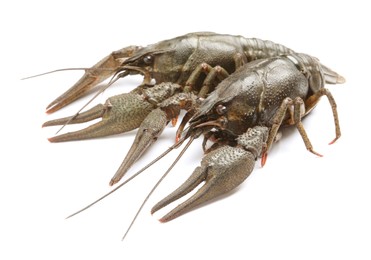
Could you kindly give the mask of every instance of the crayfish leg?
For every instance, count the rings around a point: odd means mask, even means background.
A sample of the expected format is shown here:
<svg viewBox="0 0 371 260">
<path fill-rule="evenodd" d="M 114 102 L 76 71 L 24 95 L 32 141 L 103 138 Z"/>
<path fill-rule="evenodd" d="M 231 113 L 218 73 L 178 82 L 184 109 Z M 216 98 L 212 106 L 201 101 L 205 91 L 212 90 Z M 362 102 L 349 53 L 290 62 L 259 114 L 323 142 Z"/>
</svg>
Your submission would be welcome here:
<svg viewBox="0 0 371 260">
<path fill-rule="evenodd" d="M 326 96 L 328 100 L 332 110 L 335 128 L 335 138 L 328 144 L 332 144 L 341 137 L 341 133 L 339 119 L 337 109 L 337 105 L 335 100 L 330 91 L 326 88 L 321 88 L 314 94 L 307 99 L 305 103 L 306 107 L 308 107 L 309 111 L 314 108 L 314 107 L 318 102 L 322 96 Z"/>
</svg>

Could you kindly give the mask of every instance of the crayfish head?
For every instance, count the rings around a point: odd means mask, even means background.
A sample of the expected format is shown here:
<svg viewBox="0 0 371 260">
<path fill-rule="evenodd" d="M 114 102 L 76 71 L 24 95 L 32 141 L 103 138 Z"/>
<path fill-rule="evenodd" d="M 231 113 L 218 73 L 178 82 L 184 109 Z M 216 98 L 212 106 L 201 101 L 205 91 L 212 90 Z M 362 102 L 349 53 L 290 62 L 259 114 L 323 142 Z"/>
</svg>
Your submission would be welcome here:
<svg viewBox="0 0 371 260">
<path fill-rule="evenodd" d="M 165 82 L 177 82 L 182 72 L 183 67 L 192 53 L 194 49 L 187 39 L 182 37 L 175 38 L 163 41 L 143 47 L 133 54 L 133 56 L 123 62 L 122 67 L 124 69 L 131 67 L 146 71 L 151 75 L 149 76 L 158 83 Z"/>
<path fill-rule="evenodd" d="M 253 126 L 257 121 L 257 115 L 255 107 L 250 106 L 248 102 L 240 102 L 234 99 L 233 102 L 229 101 L 224 103 L 218 103 L 214 105 L 214 107 L 205 113 L 197 114 L 194 118 L 190 120 L 190 130 L 195 129 L 203 129 L 204 133 L 209 131 L 213 129 L 222 131 L 234 137 L 235 137 L 245 132 L 249 128 Z"/>
</svg>

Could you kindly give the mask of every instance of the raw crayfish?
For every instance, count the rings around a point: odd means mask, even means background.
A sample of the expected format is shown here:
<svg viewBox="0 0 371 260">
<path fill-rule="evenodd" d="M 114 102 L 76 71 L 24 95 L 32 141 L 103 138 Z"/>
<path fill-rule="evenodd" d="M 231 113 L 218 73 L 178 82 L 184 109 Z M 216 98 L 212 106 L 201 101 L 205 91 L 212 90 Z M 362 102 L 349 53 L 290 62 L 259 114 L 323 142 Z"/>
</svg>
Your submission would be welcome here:
<svg viewBox="0 0 371 260">
<path fill-rule="evenodd" d="M 206 32 L 192 33 L 172 39 L 163 41 L 143 48 L 136 46 L 130 46 L 112 53 L 90 68 L 76 84 L 46 107 L 48 114 L 55 111 L 77 99 L 102 81 L 113 75 L 112 82 L 127 75 L 140 74 L 144 76 L 143 83 L 131 92 L 109 98 L 104 105 L 100 104 L 85 112 L 69 117 L 46 122 L 44 126 L 71 124 L 85 122 L 102 117 L 102 121 L 82 130 L 53 137 L 48 140 L 52 142 L 58 142 L 93 138 L 123 133 L 140 127 L 133 145 L 119 169 L 111 181 L 110 185 L 117 183 L 132 165 L 153 142 L 162 131 L 169 120 L 175 120 L 181 109 L 192 109 L 189 107 L 195 105 L 197 97 L 203 98 L 214 89 L 218 83 L 244 64 L 257 59 L 272 57 L 284 54 L 293 53 L 293 51 L 279 44 L 257 39 L 249 39 L 239 36 L 223 35 Z M 166 108 L 170 102 L 178 102 L 178 107 L 172 106 L 170 118 L 157 109 L 163 102 L 168 104 L 161 105 Z M 192 104 L 179 102 L 184 96 L 195 94 Z M 156 83 L 155 87 L 151 85 L 153 79 Z M 179 96 L 175 93 L 186 93 Z"/>
<path fill-rule="evenodd" d="M 177 144 L 171 148 L 177 147 L 190 137 L 190 142 L 201 135 L 205 134 L 204 145 L 206 152 L 201 164 L 184 184 L 163 200 L 154 206 L 152 213 L 183 196 L 195 188 L 201 183 L 206 182 L 193 196 L 163 217 L 160 221 L 168 221 L 184 213 L 202 203 L 234 188 L 247 178 L 253 169 L 256 158 L 261 157 L 264 165 L 269 150 L 281 126 L 295 125 L 299 131 L 308 150 L 318 155 L 313 149 L 300 120 L 311 111 L 323 95 L 327 96 L 333 111 L 336 133 L 335 142 L 341 135 L 335 100 L 329 91 L 324 87 L 325 83 L 335 84 L 345 82 L 344 78 L 321 64 L 316 58 L 303 54 L 299 54 L 281 45 L 256 39 L 247 39 L 240 36 L 220 35 L 212 33 L 192 33 L 145 47 L 130 46 L 113 53 L 88 70 L 82 78 L 69 90 L 50 104 L 47 108 L 48 113 L 53 112 L 77 99 L 99 83 L 112 76 L 111 82 L 128 75 L 142 74 L 144 79 L 142 84 L 129 93 L 109 98 L 104 105 L 98 105 L 87 111 L 69 117 L 46 122 L 44 126 L 60 125 L 85 122 L 102 117 L 102 121 L 82 130 L 49 138 L 50 142 L 58 142 L 93 138 L 126 132 L 139 127 L 135 141 L 124 161 L 110 183 L 112 185 L 118 182 L 129 168 L 157 138 L 168 122 L 175 121 L 181 109 L 188 110 L 177 132 Z M 209 139 L 215 142 L 210 148 L 206 149 L 206 143 Z M 188 122 L 190 127 L 183 130 Z M 153 78 L 157 84 L 152 84 Z"/>
</svg>

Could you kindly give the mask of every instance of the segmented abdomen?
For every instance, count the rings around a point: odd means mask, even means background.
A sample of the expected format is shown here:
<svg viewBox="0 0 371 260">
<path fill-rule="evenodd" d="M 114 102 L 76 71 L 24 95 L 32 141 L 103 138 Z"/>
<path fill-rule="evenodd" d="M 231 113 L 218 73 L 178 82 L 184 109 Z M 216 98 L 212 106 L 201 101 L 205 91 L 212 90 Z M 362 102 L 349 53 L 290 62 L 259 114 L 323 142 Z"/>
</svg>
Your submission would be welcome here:
<svg viewBox="0 0 371 260">
<path fill-rule="evenodd" d="M 240 41 L 247 59 L 249 61 L 265 58 L 273 57 L 286 54 L 294 53 L 294 51 L 280 44 L 278 44 L 268 40 L 263 40 L 255 38 L 245 38 L 241 36 Z"/>
</svg>

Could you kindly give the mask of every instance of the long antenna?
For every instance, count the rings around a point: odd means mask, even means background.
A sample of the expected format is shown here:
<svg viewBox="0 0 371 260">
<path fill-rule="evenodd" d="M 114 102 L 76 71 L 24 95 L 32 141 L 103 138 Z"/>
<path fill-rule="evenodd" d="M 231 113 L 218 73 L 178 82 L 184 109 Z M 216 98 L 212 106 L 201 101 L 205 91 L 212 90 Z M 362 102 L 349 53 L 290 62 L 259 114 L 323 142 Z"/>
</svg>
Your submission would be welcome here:
<svg viewBox="0 0 371 260">
<path fill-rule="evenodd" d="M 161 159 L 171 151 L 179 146 L 183 143 L 185 139 L 182 139 L 181 141 L 175 144 L 170 147 L 160 155 L 141 169 L 136 173 L 125 181 L 109 192 L 99 198 L 85 207 L 74 213 L 66 217 L 66 219 L 70 218 L 86 210 L 97 203 L 116 191 L 136 177 L 141 173 L 154 164 Z"/>
<path fill-rule="evenodd" d="M 192 136 L 186 145 L 179 154 L 175 160 L 172 164 L 159 180 L 154 186 L 148 194 L 139 208 L 137 212 L 122 238 L 122 242 L 125 239 L 132 227 L 138 216 L 146 203 L 150 197 L 157 188 L 159 185 L 165 178 L 172 169 L 180 159 L 193 141 L 195 137 L 193 136 Z M 181 142 L 182 142 L 185 140 L 183 139 Z M 178 145 L 179 143 L 175 144 Z"/>
<path fill-rule="evenodd" d="M 46 75 L 58 72 L 74 70 L 83 70 L 85 71 L 92 70 L 92 68 L 65 68 L 63 69 L 59 69 L 46 72 L 39 74 L 34 75 L 22 78 L 21 79 L 21 80 L 25 80 L 29 79 Z M 94 68 L 94 70 L 114 70 L 111 68 Z"/>
</svg>

